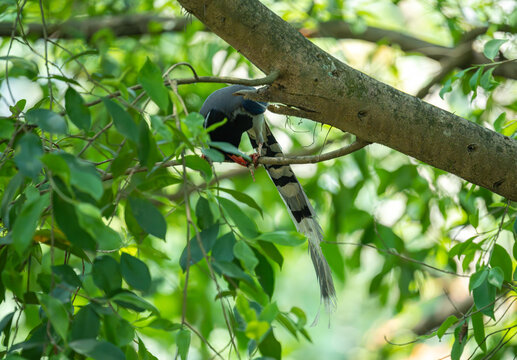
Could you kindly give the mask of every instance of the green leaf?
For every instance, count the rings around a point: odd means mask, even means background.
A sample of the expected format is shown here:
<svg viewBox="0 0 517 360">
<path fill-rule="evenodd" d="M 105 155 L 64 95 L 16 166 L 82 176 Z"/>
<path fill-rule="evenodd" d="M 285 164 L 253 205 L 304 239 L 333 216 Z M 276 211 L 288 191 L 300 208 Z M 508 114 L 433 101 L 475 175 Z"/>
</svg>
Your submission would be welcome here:
<svg viewBox="0 0 517 360">
<path fill-rule="evenodd" d="M 9 109 L 14 117 L 18 117 L 24 109 L 26 105 L 27 102 L 26 99 L 20 99 L 14 106 L 10 106 Z"/>
<path fill-rule="evenodd" d="M 473 75 L 470 79 L 469 82 L 470 89 L 475 92 L 479 83 L 480 79 L 483 69 L 483 67 L 479 67 L 478 69 Z"/>
<path fill-rule="evenodd" d="M 93 279 L 95 284 L 107 294 L 109 294 L 121 288 L 122 284 L 122 278 L 119 263 L 113 258 L 109 256 L 105 255 L 95 259 L 92 269 L 92 273 Z"/>
<path fill-rule="evenodd" d="M 74 351 L 82 355 L 87 356 L 95 360 L 126 360 L 125 356 L 121 349 L 109 342 L 101 340 L 89 339 L 83 339 L 70 342 L 69 345 Z"/>
<path fill-rule="evenodd" d="M 29 124 L 34 124 L 40 127 L 44 131 L 54 134 L 66 134 L 68 130 L 68 127 L 65 119 L 60 115 L 50 110 L 44 109 L 32 109 L 26 112 L 26 119 Z"/>
<path fill-rule="evenodd" d="M 488 282 L 499 289 L 501 290 L 504 279 L 504 274 L 501 268 L 499 267 L 494 267 L 496 268 L 491 268 L 488 275 Z"/>
<path fill-rule="evenodd" d="M 256 273 L 259 283 L 262 287 L 265 292 L 271 299 L 273 294 L 275 286 L 275 278 L 274 271 L 269 261 L 263 255 L 256 251 L 255 254 L 259 262 L 255 269 L 255 273 Z"/>
<path fill-rule="evenodd" d="M 72 322 L 70 338 L 72 340 L 87 339 L 94 339 L 98 336 L 100 327 L 100 320 L 98 315 L 93 309 L 93 305 L 90 304 L 82 308 L 79 312 L 75 314 Z"/>
<path fill-rule="evenodd" d="M 251 161 L 251 158 L 247 155 L 241 152 L 238 148 L 231 144 L 226 142 L 209 142 L 209 146 L 220 150 L 224 152 L 225 153 L 234 154 L 240 156 L 241 156 L 248 161 Z"/>
<path fill-rule="evenodd" d="M 269 358 L 280 360 L 282 350 L 281 343 L 275 338 L 272 327 L 264 338 L 259 345 L 259 349 L 262 355 L 266 357 L 271 357 Z"/>
<path fill-rule="evenodd" d="M 261 311 L 258 319 L 270 323 L 272 323 L 276 318 L 279 313 L 279 310 L 277 305 L 275 301 L 266 305 Z"/>
<path fill-rule="evenodd" d="M 128 200 L 132 213 L 138 224 L 146 233 L 153 235 L 161 239 L 165 240 L 167 225 L 163 216 L 160 212 L 149 200 L 133 197 L 130 196 Z"/>
<path fill-rule="evenodd" d="M 122 242 L 119 234 L 108 226 L 102 219 L 101 211 L 93 205 L 86 203 L 81 203 L 76 206 L 76 213 L 80 227 L 92 237 L 98 244 L 100 250 L 111 250 L 118 249 Z"/>
<path fill-rule="evenodd" d="M 484 323 L 483 319 L 483 315 L 482 313 L 478 311 L 476 307 L 474 307 L 472 311 L 473 311 L 471 318 L 473 327 L 474 335 L 474 337 L 477 343 L 482 350 L 486 352 L 487 348 L 486 349 L 485 332 Z"/>
<path fill-rule="evenodd" d="M 243 280 L 247 282 L 253 286 L 253 281 L 251 277 L 245 273 L 242 269 L 238 267 L 235 263 L 231 262 L 215 261 L 213 264 L 214 268 L 221 273 L 230 277 Z"/>
<path fill-rule="evenodd" d="M 476 288 L 482 285 L 484 281 L 485 281 L 487 277 L 489 272 L 487 268 L 483 267 L 480 269 L 475 273 L 471 275 L 469 282 L 469 290 L 471 291 Z"/>
<path fill-rule="evenodd" d="M 498 84 L 498 82 L 494 80 L 493 75 L 493 71 L 494 71 L 496 67 L 491 67 L 491 68 L 485 71 L 482 76 L 480 82 L 480 86 L 487 91 L 492 91 Z"/>
<path fill-rule="evenodd" d="M 278 245 L 289 246 L 299 246 L 305 242 L 305 238 L 303 235 L 296 232 L 278 231 L 268 233 L 260 234 L 257 239 L 268 242 L 274 243 Z"/>
<path fill-rule="evenodd" d="M 270 324 L 269 323 L 265 321 L 261 321 L 253 320 L 248 323 L 245 330 L 245 335 L 249 338 L 259 342 L 261 339 L 267 332 L 270 328 Z"/>
<path fill-rule="evenodd" d="M 452 83 L 454 80 L 454 78 L 449 78 L 445 83 L 439 93 L 440 98 L 444 99 L 444 95 L 452 91 Z"/>
<path fill-rule="evenodd" d="M 489 59 L 493 61 L 495 57 L 496 57 L 499 51 L 501 46 L 509 40 L 501 39 L 492 39 L 485 43 L 483 51 L 483 54 Z"/>
<path fill-rule="evenodd" d="M 504 274 L 504 280 L 508 282 L 512 282 L 513 267 L 511 258 L 506 249 L 499 245 L 495 243 L 494 247 L 490 262 L 492 268 L 500 267 Z"/>
<path fill-rule="evenodd" d="M 225 198 L 217 197 L 219 203 L 226 213 L 244 236 L 249 239 L 255 238 L 259 234 L 258 229 L 254 220 L 249 217 L 233 202 Z"/>
<path fill-rule="evenodd" d="M 444 335 L 447 330 L 453 325 L 457 323 L 458 321 L 457 317 L 453 315 L 451 315 L 441 324 L 437 331 L 437 335 L 440 340 Z"/>
<path fill-rule="evenodd" d="M 225 158 L 224 154 L 219 151 L 215 149 L 209 148 L 205 148 L 201 149 L 202 153 L 212 162 L 224 162 Z"/>
<path fill-rule="evenodd" d="M 268 257 L 278 264 L 281 268 L 283 264 L 283 257 L 279 250 L 277 248 L 273 243 L 261 240 L 257 240 L 258 245 L 259 245 L 266 255 Z"/>
<path fill-rule="evenodd" d="M 238 201 L 243 203 L 255 209 L 263 216 L 263 213 L 261 208 L 258 204 L 253 198 L 246 194 L 237 190 L 230 189 L 219 187 L 216 188 L 219 190 L 225 192 L 229 194 L 235 199 Z"/>
<path fill-rule="evenodd" d="M 469 221 L 471 225 L 475 228 L 477 228 L 479 224 L 479 209 L 477 209 L 475 214 L 469 214 Z"/>
<path fill-rule="evenodd" d="M 65 105 L 66 111 L 71 121 L 75 125 L 80 129 L 87 131 L 91 128 L 91 117 L 90 112 L 87 106 L 85 106 L 84 101 L 80 94 L 71 87 L 69 87 L 65 94 Z"/>
<path fill-rule="evenodd" d="M 90 234 L 81 228 L 78 216 L 77 217 L 76 207 L 72 204 L 64 200 L 54 191 L 53 198 L 53 214 L 57 224 L 64 233 L 68 241 L 80 248 L 86 250 L 96 250 L 96 245 L 95 241 Z"/>
<path fill-rule="evenodd" d="M 494 304 L 496 293 L 496 288 L 485 280 L 480 286 L 472 290 L 475 305 L 482 313 L 493 318 L 494 318 Z"/>
<path fill-rule="evenodd" d="M 204 251 L 207 255 L 212 248 L 217 238 L 219 230 L 219 224 L 216 223 L 210 227 L 201 231 L 199 234 L 201 241 L 203 249 L 200 247 L 197 235 L 194 235 L 189 241 L 190 249 L 186 245 L 180 257 L 180 261 L 179 262 L 182 269 L 186 271 L 187 262 L 188 256 L 190 251 L 190 266 L 194 265 L 201 260 L 204 256 Z"/>
<path fill-rule="evenodd" d="M 73 269 L 73 268 L 66 264 L 62 264 L 60 265 L 56 265 L 52 266 L 52 270 L 53 274 L 57 275 L 62 281 L 68 284 L 73 287 L 79 287 L 83 284 L 79 278 Z"/>
<path fill-rule="evenodd" d="M 122 275 L 125 281 L 131 286 L 136 289 L 144 292 L 148 291 L 151 285 L 151 276 L 148 268 L 146 264 L 142 261 L 135 257 L 123 252 L 121 256 L 120 263 Z"/>
<path fill-rule="evenodd" d="M 67 311 L 63 303 L 61 303 L 58 299 L 46 294 L 40 293 L 36 295 L 55 331 L 62 339 L 66 341 L 69 327 L 69 320 Z"/>
<path fill-rule="evenodd" d="M 15 130 L 14 123 L 12 120 L 5 118 L 0 118 L 0 139 L 10 139 L 14 133 Z"/>
<path fill-rule="evenodd" d="M 196 155 L 188 155 L 184 157 L 185 161 L 185 165 L 189 168 L 200 172 L 204 178 L 208 181 L 212 178 L 212 169 L 210 165 L 207 161 Z"/>
<path fill-rule="evenodd" d="M 120 347 L 128 345 L 134 340 L 135 332 L 133 326 L 125 319 L 121 318 L 119 314 L 113 314 L 109 315 L 105 315 L 103 323 L 104 327 L 104 333 L 108 341 Z"/>
<path fill-rule="evenodd" d="M 153 166 L 154 162 L 151 156 L 150 157 L 151 151 L 151 134 L 145 120 L 141 120 L 139 126 L 139 139 L 137 149 L 138 158 L 141 165 L 148 168 Z"/>
<path fill-rule="evenodd" d="M 198 226 L 202 229 L 206 229 L 214 223 L 214 217 L 210 208 L 210 205 L 207 199 L 201 196 L 200 196 L 196 204 L 195 211 Z"/>
<path fill-rule="evenodd" d="M 178 348 L 178 352 L 182 360 L 186 360 L 187 358 L 188 353 L 191 339 L 191 335 L 190 331 L 186 329 L 181 329 L 176 335 L 176 343 Z"/>
<path fill-rule="evenodd" d="M 86 193 L 93 197 L 96 200 L 100 200 L 104 192 L 102 180 L 94 165 L 76 157 L 71 154 L 63 152 L 57 153 L 65 160 L 68 165 L 70 172 L 70 180 L 71 184 L 81 191 Z"/>
<path fill-rule="evenodd" d="M 232 231 L 218 238 L 212 248 L 212 257 L 218 261 L 229 262 L 233 261 L 234 257 L 233 250 L 234 245 L 236 242 L 235 236 Z"/>
<path fill-rule="evenodd" d="M 454 336 L 455 340 L 452 347 L 451 352 L 451 360 L 460 360 L 462 354 L 466 343 L 467 343 L 467 338 L 468 340 L 467 334 L 463 334 L 463 324 L 462 324 L 456 328 L 454 333 L 455 337 Z"/>
<path fill-rule="evenodd" d="M 239 241 L 234 244 L 233 250 L 235 257 L 242 261 L 246 269 L 253 271 L 259 262 L 252 249 L 247 245 L 245 241 Z"/>
<path fill-rule="evenodd" d="M 70 169 L 66 161 L 60 156 L 56 153 L 52 152 L 51 153 L 47 153 L 43 155 L 40 159 L 47 169 L 51 171 L 55 175 L 59 176 L 66 184 L 70 184 L 70 180 L 71 176 Z"/>
<path fill-rule="evenodd" d="M 497 132 L 501 132 L 503 130 L 503 126 L 506 121 L 506 112 L 502 112 L 496 119 L 494 122 L 494 128 Z"/>
<path fill-rule="evenodd" d="M 134 293 L 129 291 L 124 291 L 118 293 L 111 297 L 111 300 L 115 301 L 118 304 L 124 307 L 137 311 L 137 312 L 148 311 L 156 315 L 160 315 L 158 309 L 148 302 Z"/>
<path fill-rule="evenodd" d="M 168 112 L 169 102 L 169 97 L 167 88 L 165 87 L 160 69 L 148 58 L 140 71 L 138 77 L 138 81 L 142 86 L 146 93 L 164 112 Z"/>
<path fill-rule="evenodd" d="M 103 102 L 106 108 L 113 119 L 114 124 L 117 130 L 123 135 L 135 143 L 138 143 L 139 133 L 138 128 L 130 114 L 126 111 L 119 105 L 113 101 L 107 98 L 103 98 Z"/>
<path fill-rule="evenodd" d="M 16 143 L 14 160 L 21 173 L 29 177 L 34 178 L 40 173 L 42 165 L 40 158 L 43 153 L 43 150 L 40 138 L 36 135 L 32 133 L 27 133 L 22 136 L 20 140 Z"/>
<path fill-rule="evenodd" d="M 13 245 L 17 253 L 21 255 L 27 248 L 30 244 L 43 212 L 48 205 L 49 207 L 49 194 L 45 194 L 25 203 L 15 221 L 12 232 Z"/>
</svg>

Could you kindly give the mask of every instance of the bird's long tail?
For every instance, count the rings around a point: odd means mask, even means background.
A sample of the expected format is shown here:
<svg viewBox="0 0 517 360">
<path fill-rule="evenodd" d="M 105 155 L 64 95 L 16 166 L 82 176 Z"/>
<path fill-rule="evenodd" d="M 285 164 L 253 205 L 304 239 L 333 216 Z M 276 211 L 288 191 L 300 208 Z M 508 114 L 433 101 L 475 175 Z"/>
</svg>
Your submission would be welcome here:
<svg viewBox="0 0 517 360">
<path fill-rule="evenodd" d="M 323 239 L 321 227 L 317 221 L 315 212 L 298 180 L 294 174 L 290 165 L 264 165 L 271 179 L 276 186 L 283 200 L 286 205 L 298 232 L 303 233 L 308 239 L 309 251 L 315 270 L 320 287 L 321 299 L 330 312 L 336 307 L 336 295 L 331 272 L 328 263 L 323 254 L 320 244 Z M 265 129 L 264 142 L 261 155 L 271 157 L 283 156 L 281 148 L 268 126 L 264 123 Z M 251 133 L 250 138 L 253 147 L 256 148 L 255 134 Z"/>
</svg>

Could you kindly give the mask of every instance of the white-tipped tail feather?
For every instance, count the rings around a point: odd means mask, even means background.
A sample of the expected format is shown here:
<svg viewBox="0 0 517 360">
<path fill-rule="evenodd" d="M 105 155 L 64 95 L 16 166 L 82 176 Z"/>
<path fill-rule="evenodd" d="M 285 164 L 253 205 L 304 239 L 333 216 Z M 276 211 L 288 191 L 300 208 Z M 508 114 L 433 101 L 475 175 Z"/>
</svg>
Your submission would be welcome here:
<svg viewBox="0 0 517 360">
<path fill-rule="evenodd" d="M 268 174 L 276 186 L 286 206 L 298 232 L 303 233 L 308 239 L 309 251 L 320 287 L 321 299 L 328 311 L 334 311 L 336 304 L 336 295 L 330 268 L 323 254 L 320 244 L 323 239 L 321 228 L 317 221 L 315 212 L 298 180 L 289 165 L 265 165 Z M 257 139 L 261 137 L 264 139 L 261 155 L 272 157 L 283 156 L 282 150 L 267 125 L 263 122 L 256 121 L 257 126 L 249 131 L 250 139 L 254 148 L 258 147 Z M 259 124 L 264 127 L 262 129 L 258 128 Z M 264 136 L 256 136 L 262 132 Z"/>
</svg>

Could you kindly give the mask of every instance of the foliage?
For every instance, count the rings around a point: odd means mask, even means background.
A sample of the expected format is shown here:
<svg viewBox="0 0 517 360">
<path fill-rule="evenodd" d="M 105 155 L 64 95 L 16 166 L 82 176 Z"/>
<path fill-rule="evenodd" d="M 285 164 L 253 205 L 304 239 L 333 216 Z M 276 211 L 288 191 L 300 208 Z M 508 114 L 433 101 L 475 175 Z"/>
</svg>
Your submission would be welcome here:
<svg viewBox="0 0 517 360">
<path fill-rule="evenodd" d="M 305 253 L 305 239 L 296 233 L 274 187 L 259 169 L 253 181 L 248 173 L 208 162 L 221 160 L 221 151 L 238 152 L 224 144 L 211 144 L 198 111 L 204 98 L 222 85 L 206 84 L 179 86 L 174 80 L 193 76 L 190 68 L 179 63 L 187 61 L 201 75 L 260 76 L 253 66 L 194 20 L 181 32 L 160 32 L 160 23 L 152 25 L 148 34 L 137 37 L 117 37 L 106 28 L 87 38 L 63 39 L 34 39 L 30 34 L 2 39 L 2 102 L 7 105 L 0 121 L 0 211 L 2 234 L 0 241 L 0 311 L 1 354 L 9 359 L 36 358 L 150 359 L 175 355 L 183 360 L 191 353 L 201 358 L 246 356 L 279 359 L 283 355 L 308 359 L 310 354 L 343 354 L 340 343 L 350 331 L 339 332 L 342 319 L 355 327 L 356 346 L 346 350 L 346 355 L 365 358 L 396 358 L 413 353 L 432 337 L 448 342 L 452 360 L 464 356 L 501 358 L 516 351 L 514 301 L 517 221 L 515 203 L 379 146 L 325 163 L 295 168 L 318 213 L 328 241 L 322 246 L 341 289 L 338 314 L 327 333 L 325 320 L 311 330 L 307 313 L 315 314 L 318 306 L 317 284 Z M 499 65 L 513 60 L 498 59 L 500 51 L 510 53 L 515 45 L 496 31 L 498 25 L 515 25 L 516 12 L 501 15 L 501 6 L 481 2 L 471 5 L 476 21 L 490 27 L 481 37 L 484 53 L 491 63 L 473 66 L 450 75 L 439 92 L 453 111 L 515 139 L 517 99 L 503 95 L 516 85 L 493 74 Z M 151 1 L 45 2 L 41 9 L 38 2 L 10 0 L 1 4 L 0 20 L 14 22 L 19 30 L 35 22 L 53 24 L 70 19 L 124 14 L 127 18 L 145 12 L 182 16 L 178 4 L 166 2 L 161 5 Z M 266 3 L 287 20 L 310 27 L 327 20 L 347 20 L 359 33 L 370 25 L 402 28 L 404 20 L 399 1 L 358 4 L 350 7 L 339 1 L 311 2 L 288 1 Z M 404 330 L 417 324 L 406 319 L 417 308 L 422 317 L 432 317 L 444 299 L 443 290 L 463 287 L 465 296 L 472 294 L 473 302 L 464 313 L 452 313 L 422 335 L 415 332 L 411 346 L 370 343 L 368 355 L 355 347 L 365 341 L 362 334 L 374 328 L 376 319 L 403 318 L 403 329 L 389 331 L 387 338 L 405 341 Z M 321 129 L 303 120 L 274 121 L 276 132 L 289 138 L 288 150 L 310 152 L 312 141 L 317 145 L 341 143 L 344 134 L 326 127 Z M 438 39 L 445 32 L 452 45 L 472 27 L 453 2 L 440 0 L 421 7 L 433 13 L 424 23 Z M 378 63 L 379 71 L 397 84 L 401 71 L 394 60 Z M 385 45 L 379 43 L 363 66 L 368 68 Z M 339 42 L 327 39 L 315 41 L 330 49 Z M 30 84 L 19 92 L 20 81 Z"/>
</svg>

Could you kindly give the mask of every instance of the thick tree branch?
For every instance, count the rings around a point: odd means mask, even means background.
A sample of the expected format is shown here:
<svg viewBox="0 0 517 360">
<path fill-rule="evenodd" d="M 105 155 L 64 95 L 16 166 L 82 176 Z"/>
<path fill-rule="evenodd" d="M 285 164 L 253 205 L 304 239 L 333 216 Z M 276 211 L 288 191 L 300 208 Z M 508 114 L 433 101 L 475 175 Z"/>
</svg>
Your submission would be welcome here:
<svg viewBox="0 0 517 360">
<path fill-rule="evenodd" d="M 178 0 L 185 8 L 267 74 L 274 71 L 280 71 L 280 76 L 272 85 L 259 91 L 258 95 L 270 100 L 305 110 L 310 119 L 336 127 L 344 131 L 352 133 L 364 141 L 380 143 L 441 169 L 450 172 L 512 200 L 517 200 L 517 145 L 516 141 L 431 105 L 369 77 L 339 61 L 313 44 L 292 27 L 258 1 L 254 0 L 215 0 L 208 2 L 201 0 Z"/>
</svg>

